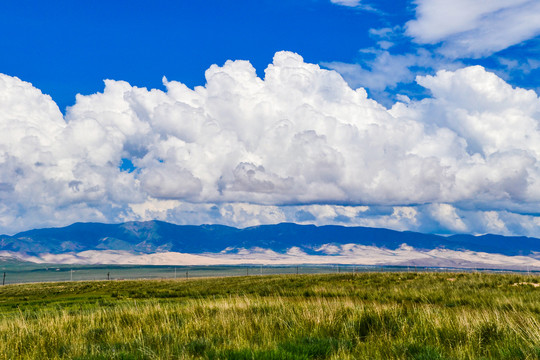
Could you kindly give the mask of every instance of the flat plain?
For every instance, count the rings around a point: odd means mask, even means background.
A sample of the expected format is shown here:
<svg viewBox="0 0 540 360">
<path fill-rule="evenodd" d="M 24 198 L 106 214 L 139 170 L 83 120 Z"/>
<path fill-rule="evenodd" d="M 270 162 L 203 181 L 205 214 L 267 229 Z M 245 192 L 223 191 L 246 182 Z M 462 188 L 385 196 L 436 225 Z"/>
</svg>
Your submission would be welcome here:
<svg viewBox="0 0 540 360">
<path fill-rule="evenodd" d="M 5 359 L 540 359 L 540 277 L 515 274 L 386 272 L 380 273 L 247 276 L 237 277 L 166 280 L 134 280 L 86 281 L 7 285 L 0 288 L 0 358 Z"/>
</svg>

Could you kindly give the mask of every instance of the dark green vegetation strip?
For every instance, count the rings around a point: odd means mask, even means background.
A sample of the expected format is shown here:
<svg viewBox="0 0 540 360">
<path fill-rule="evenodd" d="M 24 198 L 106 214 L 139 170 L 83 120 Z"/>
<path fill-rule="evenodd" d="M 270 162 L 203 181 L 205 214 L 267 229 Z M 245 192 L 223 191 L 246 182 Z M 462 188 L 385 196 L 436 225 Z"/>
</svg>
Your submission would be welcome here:
<svg viewBox="0 0 540 360">
<path fill-rule="evenodd" d="M 5 286 L 0 288 L 0 358 L 13 359 L 343 359 L 540 359 L 540 286 L 540 277 L 516 275 L 416 273 L 366 273 L 357 274 L 262 276 L 184 280 L 109 281 L 49 283 Z"/>
</svg>

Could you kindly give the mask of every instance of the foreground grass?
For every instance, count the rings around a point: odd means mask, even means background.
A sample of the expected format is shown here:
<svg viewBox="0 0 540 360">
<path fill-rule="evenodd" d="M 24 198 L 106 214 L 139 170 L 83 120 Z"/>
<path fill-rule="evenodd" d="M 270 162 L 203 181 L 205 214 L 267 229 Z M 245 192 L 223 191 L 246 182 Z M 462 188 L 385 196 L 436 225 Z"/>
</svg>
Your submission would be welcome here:
<svg viewBox="0 0 540 360">
<path fill-rule="evenodd" d="M 262 276 L 194 280 L 85 282 L 12 285 L 0 288 L 0 359 L 315 359 L 540 359 L 540 289 L 528 283 L 540 283 L 540 278 L 516 275 L 465 274 L 367 273 L 354 276 L 350 274 L 283 276 Z"/>
</svg>

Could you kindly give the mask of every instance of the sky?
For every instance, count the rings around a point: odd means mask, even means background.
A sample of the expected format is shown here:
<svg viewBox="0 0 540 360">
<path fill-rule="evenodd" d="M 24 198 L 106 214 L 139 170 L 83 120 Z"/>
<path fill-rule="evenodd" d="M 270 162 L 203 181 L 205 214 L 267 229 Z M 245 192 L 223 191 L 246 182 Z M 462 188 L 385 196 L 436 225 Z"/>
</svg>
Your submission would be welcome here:
<svg viewBox="0 0 540 360">
<path fill-rule="evenodd" d="M 283 222 L 324 225 L 369 226 L 440 234 L 487 233 L 540 237 L 540 37 L 540 2 L 531 0 L 392 0 L 366 0 L 154 1 L 0 1 L 0 233 L 11 234 L 33 228 L 68 225 L 80 221 L 116 222 L 157 219 L 180 224 L 216 223 L 240 227 Z"/>
</svg>

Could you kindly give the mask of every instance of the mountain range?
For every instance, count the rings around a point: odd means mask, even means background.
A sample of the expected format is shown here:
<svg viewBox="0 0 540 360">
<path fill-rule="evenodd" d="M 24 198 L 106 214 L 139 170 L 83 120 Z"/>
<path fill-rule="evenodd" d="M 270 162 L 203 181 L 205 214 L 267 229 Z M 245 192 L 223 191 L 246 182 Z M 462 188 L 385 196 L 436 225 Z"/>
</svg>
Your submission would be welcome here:
<svg viewBox="0 0 540 360">
<path fill-rule="evenodd" d="M 511 237 L 496 235 L 460 235 L 444 236 L 366 227 L 321 226 L 286 223 L 250 227 L 241 229 L 220 225 L 177 225 L 160 221 L 147 221 L 116 224 L 88 223 L 76 223 L 66 227 L 38 229 L 23 232 L 10 236 L 0 234 L 0 254 L 34 262 L 108 263 L 209 263 L 334 263 L 420 265 L 470 267 L 485 266 L 513 268 L 522 266 L 540 268 L 540 239 L 527 237 Z"/>
</svg>

